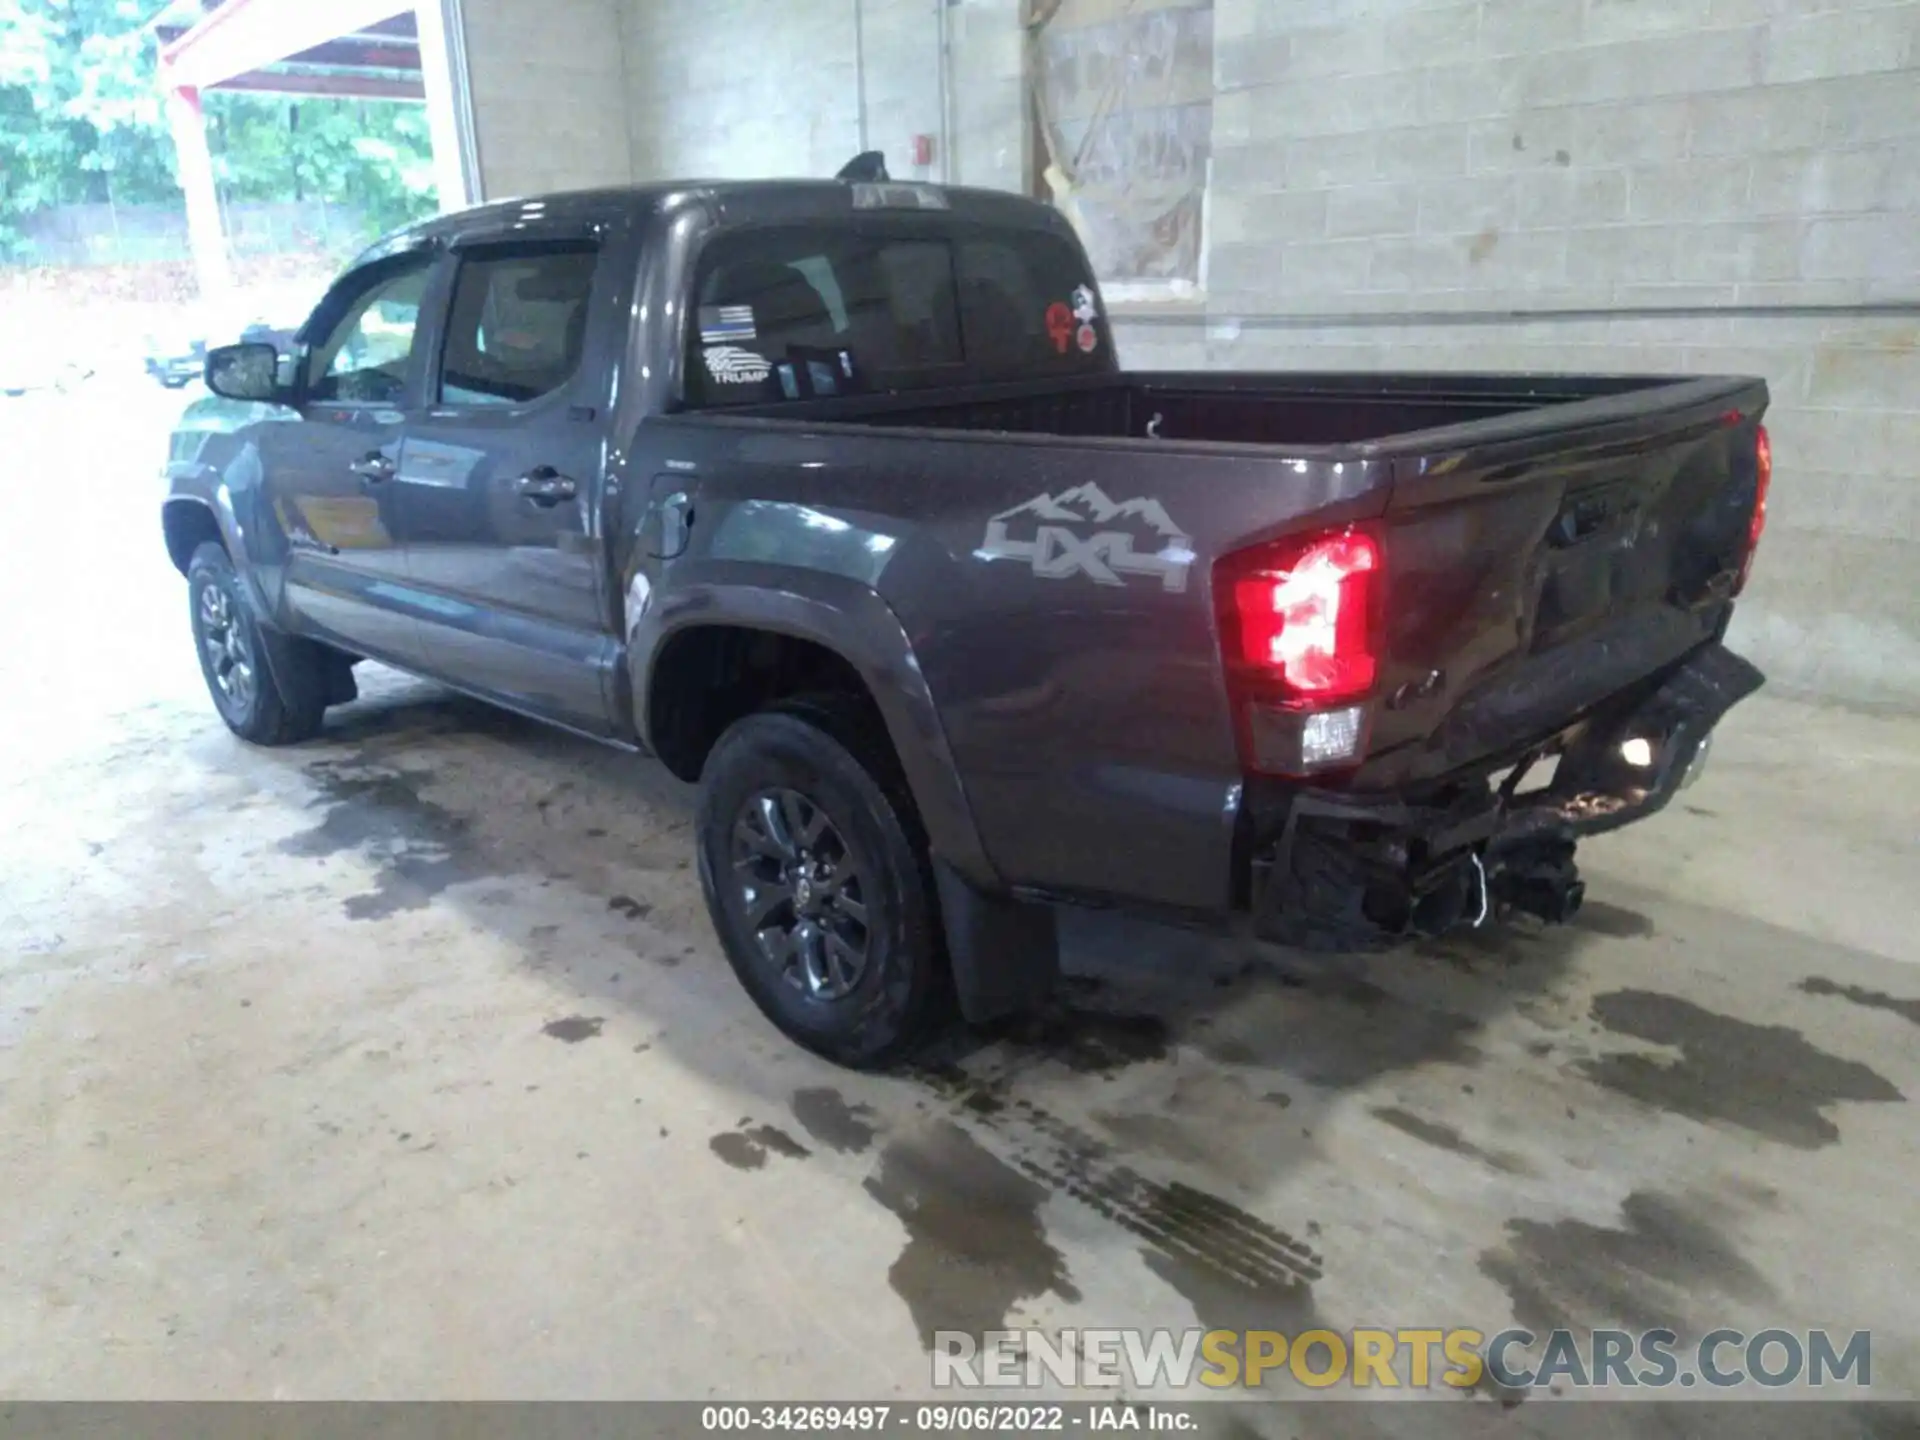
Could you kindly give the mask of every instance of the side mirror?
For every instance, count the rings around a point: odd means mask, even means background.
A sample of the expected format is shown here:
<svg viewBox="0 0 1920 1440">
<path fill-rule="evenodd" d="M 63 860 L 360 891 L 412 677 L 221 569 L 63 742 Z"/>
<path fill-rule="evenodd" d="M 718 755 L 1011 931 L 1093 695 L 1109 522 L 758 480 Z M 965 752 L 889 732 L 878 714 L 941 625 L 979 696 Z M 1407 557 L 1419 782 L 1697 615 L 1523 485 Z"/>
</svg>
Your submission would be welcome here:
<svg viewBox="0 0 1920 1440">
<path fill-rule="evenodd" d="M 267 343 L 245 343 L 220 347 L 208 350 L 204 375 L 206 386 L 213 394 L 232 400 L 271 403 L 283 401 L 286 393 L 279 383 L 279 357 L 275 346 Z"/>
</svg>

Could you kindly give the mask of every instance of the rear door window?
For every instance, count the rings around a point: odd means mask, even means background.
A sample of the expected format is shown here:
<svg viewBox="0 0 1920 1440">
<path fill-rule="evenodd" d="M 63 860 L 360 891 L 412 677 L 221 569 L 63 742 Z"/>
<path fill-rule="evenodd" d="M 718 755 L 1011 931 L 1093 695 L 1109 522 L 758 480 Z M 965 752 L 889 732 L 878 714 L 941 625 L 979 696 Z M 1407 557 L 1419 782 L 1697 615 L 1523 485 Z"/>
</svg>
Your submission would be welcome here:
<svg viewBox="0 0 1920 1440">
<path fill-rule="evenodd" d="M 526 404 L 558 391 L 573 377 L 581 361 L 597 248 L 586 243 L 487 246 L 462 254 L 456 275 L 442 355 L 439 400 L 442 405 L 509 406 Z"/>
<path fill-rule="evenodd" d="M 719 237 L 705 252 L 698 271 L 685 377 L 686 403 L 695 408 L 905 389 L 1109 367 L 1091 285 L 1075 248 L 1054 235 L 1018 233 L 976 239 L 848 230 L 844 227 L 794 226 L 739 231 Z M 1076 306 L 1099 324 L 1088 345 L 1079 345 Z"/>
</svg>

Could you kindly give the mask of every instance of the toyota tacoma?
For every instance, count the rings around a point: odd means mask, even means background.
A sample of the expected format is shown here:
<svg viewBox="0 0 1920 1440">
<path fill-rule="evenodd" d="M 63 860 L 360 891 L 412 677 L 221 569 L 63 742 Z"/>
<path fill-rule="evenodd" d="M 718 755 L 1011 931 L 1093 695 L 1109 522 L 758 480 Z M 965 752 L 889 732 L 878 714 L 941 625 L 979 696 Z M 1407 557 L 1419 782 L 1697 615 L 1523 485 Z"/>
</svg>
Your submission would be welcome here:
<svg viewBox="0 0 1920 1440">
<path fill-rule="evenodd" d="M 1657 812 L 1697 770 L 1714 724 L 1762 678 L 1721 643 L 1762 531 L 1770 470 L 1763 381 L 1738 377 L 1134 372 L 1121 368 L 1098 282 L 1068 222 L 1046 206 L 1008 194 L 845 177 L 839 180 L 664 184 L 497 203 L 413 225 L 370 248 L 330 287 L 287 352 L 245 343 L 209 353 L 205 381 L 235 414 L 175 437 L 162 520 L 214 705 L 234 733 L 269 746 L 313 737 L 368 657 L 659 761 L 699 787 L 697 868 L 723 949 L 758 1006 L 797 1042 L 850 1065 L 880 1065 L 913 1047 L 951 999 L 975 1022 L 1035 1005 L 1058 976 L 1056 906 L 1089 903 L 1214 924 L 1248 911 L 1259 934 L 1293 945 L 1358 950 L 1525 913 L 1558 922 L 1578 908 L 1577 840 Z"/>
</svg>

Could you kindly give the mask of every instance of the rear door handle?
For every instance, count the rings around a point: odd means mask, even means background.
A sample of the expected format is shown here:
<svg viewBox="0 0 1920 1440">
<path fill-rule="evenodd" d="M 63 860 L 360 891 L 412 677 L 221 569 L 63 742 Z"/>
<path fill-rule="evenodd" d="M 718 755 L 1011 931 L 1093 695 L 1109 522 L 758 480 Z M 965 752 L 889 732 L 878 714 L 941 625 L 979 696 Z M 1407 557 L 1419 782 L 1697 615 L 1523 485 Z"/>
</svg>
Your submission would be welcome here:
<svg viewBox="0 0 1920 1440">
<path fill-rule="evenodd" d="M 668 559 L 676 558 L 687 549 L 694 517 L 691 498 L 685 491 L 670 494 L 660 502 L 660 527 L 659 550 L 655 558 Z"/>
<path fill-rule="evenodd" d="M 395 461 L 380 451 L 374 451 L 349 464 L 349 471 L 368 483 L 380 483 L 392 478 L 396 469 Z"/>
<path fill-rule="evenodd" d="M 516 483 L 517 492 L 537 505 L 550 506 L 575 497 L 577 493 L 576 483 L 549 466 L 542 465 L 522 476 Z"/>
</svg>

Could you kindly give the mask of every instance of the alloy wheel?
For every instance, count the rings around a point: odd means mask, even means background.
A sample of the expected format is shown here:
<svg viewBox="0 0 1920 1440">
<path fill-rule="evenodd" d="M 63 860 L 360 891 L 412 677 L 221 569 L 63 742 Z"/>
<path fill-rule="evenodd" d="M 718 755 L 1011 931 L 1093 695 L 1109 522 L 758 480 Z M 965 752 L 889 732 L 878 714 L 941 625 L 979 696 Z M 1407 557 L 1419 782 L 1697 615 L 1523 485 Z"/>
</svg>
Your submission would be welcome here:
<svg viewBox="0 0 1920 1440">
<path fill-rule="evenodd" d="M 857 986 L 868 965 L 871 948 L 867 877 L 836 825 L 821 806 L 801 792 L 785 788 L 762 790 L 748 797 L 736 816 L 731 835 L 732 874 L 738 902 L 765 960 L 789 983 L 812 999 L 827 1001 L 842 999 Z"/>
<path fill-rule="evenodd" d="M 251 706 L 257 685 L 256 664 L 247 628 L 232 597 L 221 584 L 207 584 L 201 591 L 198 612 L 200 637 L 211 677 L 226 702 L 236 713 L 245 714 Z"/>
</svg>

